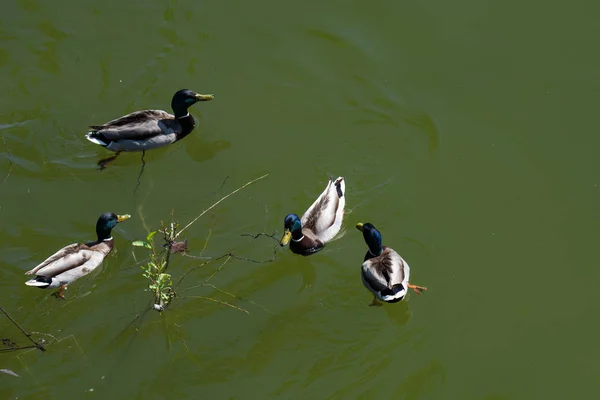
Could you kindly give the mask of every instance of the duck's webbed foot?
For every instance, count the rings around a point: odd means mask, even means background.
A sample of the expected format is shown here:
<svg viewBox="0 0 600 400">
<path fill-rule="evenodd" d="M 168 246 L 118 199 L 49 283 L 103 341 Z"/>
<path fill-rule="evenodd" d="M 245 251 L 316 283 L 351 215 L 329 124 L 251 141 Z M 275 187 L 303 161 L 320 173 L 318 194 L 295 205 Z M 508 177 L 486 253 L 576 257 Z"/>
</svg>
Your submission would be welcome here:
<svg viewBox="0 0 600 400">
<path fill-rule="evenodd" d="M 422 294 L 423 291 L 427 291 L 427 288 L 425 287 L 409 284 L 408 283 L 408 288 L 412 289 L 418 294 Z"/>
<path fill-rule="evenodd" d="M 62 284 L 57 292 L 56 291 L 53 295 L 64 300 L 66 300 L 65 295 L 64 297 L 64 292 L 67 288 L 67 286 L 66 284 Z"/>
<path fill-rule="evenodd" d="M 113 156 L 102 159 L 97 162 L 99 172 L 103 170 L 119 156 L 121 152 L 116 152 Z"/>
<path fill-rule="evenodd" d="M 377 307 L 382 306 L 383 303 L 382 303 L 378 300 L 376 296 L 373 296 L 373 300 L 372 301 L 369 305 L 371 307 Z"/>
</svg>

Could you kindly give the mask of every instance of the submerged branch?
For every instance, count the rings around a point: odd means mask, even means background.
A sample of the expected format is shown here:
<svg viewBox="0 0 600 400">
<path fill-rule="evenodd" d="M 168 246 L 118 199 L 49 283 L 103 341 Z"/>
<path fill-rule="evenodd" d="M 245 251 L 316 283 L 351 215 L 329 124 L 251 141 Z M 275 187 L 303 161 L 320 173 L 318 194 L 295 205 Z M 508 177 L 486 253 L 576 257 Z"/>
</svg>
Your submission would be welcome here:
<svg viewBox="0 0 600 400">
<path fill-rule="evenodd" d="M 268 172 L 267 174 L 248 182 L 242 186 L 226 195 L 219 200 L 213 204 L 194 219 L 187 225 L 178 232 L 175 236 L 176 238 L 184 231 L 190 226 L 194 223 L 205 214 L 220 203 L 232 195 L 243 189 L 248 186 L 268 176 Z"/>
<path fill-rule="evenodd" d="M 242 234 L 239 236 L 248 236 L 254 239 L 255 239 L 261 236 L 265 236 L 270 238 L 274 240 L 275 242 L 279 243 L 279 241 L 275 236 L 275 232 L 271 233 L 273 234 L 261 233 L 263 232 L 252 235 L 254 234 L 245 233 L 247 234 Z"/>
<path fill-rule="evenodd" d="M 20 348 L 16 348 L 6 349 L 12 351 L 17 350 L 23 348 L 37 348 L 43 352 L 47 351 L 46 350 L 43 346 L 34 340 L 29 333 L 24 330 L 2 307 L 0 307 L 0 311 L 28 338 L 33 344 L 33 346 L 22 347 Z"/>
<path fill-rule="evenodd" d="M 236 309 L 243 312 L 249 315 L 249 311 L 240 307 L 239 307 L 227 302 L 204 296 L 187 296 L 185 297 L 196 298 L 207 300 L 223 305 Z"/>
<path fill-rule="evenodd" d="M 135 188 L 133 192 L 135 196 L 135 194 L 139 188 L 141 184 L 141 180 L 145 167 L 146 163 L 145 162 L 145 150 L 142 150 L 141 160 L 142 164 L 141 169 L 138 175 L 137 179 L 137 183 Z"/>
<path fill-rule="evenodd" d="M 7 145 L 5 138 L 2 135 L 2 141 L 3 141 L 9 163 L 9 168 L 7 174 L 2 183 L 2 185 L 0 185 L 0 188 L 3 187 L 10 175 L 13 168 L 14 163 L 13 165 L 12 157 Z"/>
</svg>

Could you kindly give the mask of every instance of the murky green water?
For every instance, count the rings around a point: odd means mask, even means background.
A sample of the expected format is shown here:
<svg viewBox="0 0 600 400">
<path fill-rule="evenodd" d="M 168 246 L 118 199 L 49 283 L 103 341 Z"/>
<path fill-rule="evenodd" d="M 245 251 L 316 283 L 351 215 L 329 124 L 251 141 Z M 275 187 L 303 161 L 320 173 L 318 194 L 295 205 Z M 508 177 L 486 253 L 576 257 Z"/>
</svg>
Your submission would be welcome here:
<svg viewBox="0 0 600 400">
<path fill-rule="evenodd" d="M 4 4 L 0 24 L 0 69 L 4 89 L 0 101 L 0 244 L 2 306 L 27 329 L 61 338 L 45 352 L 0 353 L 0 367 L 16 371 L 21 378 L 0 374 L 1 399 L 192 399 L 338 398 L 465 399 L 590 398 L 599 391 L 597 357 L 597 239 L 600 189 L 596 108 L 600 74 L 598 5 L 512 1 L 310 2 L 93 2 L 20 0 Z M 218 256 L 229 251 L 259 260 L 270 259 L 274 242 L 267 238 L 250 239 L 242 233 L 281 232 L 284 215 L 303 212 L 325 186 L 328 175 L 347 177 L 347 234 L 313 257 L 303 258 L 278 248 L 275 262 L 259 264 L 231 259 L 210 281 L 220 290 L 197 286 L 222 264 L 216 263 L 193 271 L 178 288 L 179 297 L 162 316 L 152 311 L 131 243 L 174 215 L 184 225 L 226 193 L 267 172 L 271 175 L 226 200 L 186 231 L 191 255 L 199 255 L 210 232 L 204 256 Z M 147 153 L 139 188 L 140 154 L 124 154 L 104 172 L 95 171 L 95 161 L 111 154 L 85 140 L 86 127 L 141 108 L 168 108 L 173 91 L 183 87 L 216 94 L 215 101 L 193 106 L 200 128 L 177 145 Z M 65 244 L 94 238 L 94 222 L 106 210 L 134 216 L 115 231 L 116 247 L 95 279 L 82 279 L 69 287 L 66 303 L 49 296 L 50 292 L 26 287 L 24 272 Z M 372 221 L 411 265 L 413 283 L 430 287 L 426 294 L 392 306 L 373 308 L 358 274 L 366 246 L 353 224 L 358 221 Z M 170 271 L 176 278 L 202 262 L 176 255 Z M 27 344 L 5 317 L 0 316 L 0 337 Z M 244 312 L 200 297 L 210 297 L 248 311 Z"/>
</svg>

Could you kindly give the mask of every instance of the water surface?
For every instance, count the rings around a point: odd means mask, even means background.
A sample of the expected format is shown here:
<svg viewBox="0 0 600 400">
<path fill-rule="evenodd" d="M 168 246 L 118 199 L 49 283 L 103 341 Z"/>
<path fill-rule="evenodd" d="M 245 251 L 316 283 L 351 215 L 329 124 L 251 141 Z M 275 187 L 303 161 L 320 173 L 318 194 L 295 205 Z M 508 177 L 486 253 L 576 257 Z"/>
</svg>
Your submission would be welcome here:
<svg viewBox="0 0 600 400">
<path fill-rule="evenodd" d="M 19 0 L 5 5 L 0 22 L 0 69 L 5 87 L 0 100 L 0 253 L 2 306 L 27 329 L 61 338 L 45 352 L 2 353 L 0 365 L 22 376 L 0 375 L 2 399 L 98 398 L 133 399 L 212 398 L 216 399 L 315 398 L 483 399 L 588 398 L 599 390 L 596 305 L 599 301 L 596 247 L 599 187 L 597 152 L 600 138 L 595 132 L 600 57 L 595 49 L 600 36 L 595 5 L 505 1 L 309 2 L 92 2 Z M 129 244 L 172 218 L 185 225 L 224 194 L 267 172 L 269 176 L 224 201 L 186 231 L 191 256 L 199 256 L 209 236 L 204 256 L 215 257 L 231 251 L 256 260 L 269 260 L 275 243 L 267 238 L 250 239 L 242 233 L 281 233 L 284 215 L 303 212 L 326 185 L 328 176 L 345 176 L 347 184 L 346 234 L 317 255 L 305 259 L 278 248 L 274 263 L 231 260 L 210 281 L 217 287 L 195 287 L 221 266 L 219 262 L 193 270 L 178 288 L 179 297 L 164 315 L 152 312 L 138 262 L 144 255 Z M 87 127 L 145 107 L 167 109 L 174 91 L 183 87 L 216 95 L 215 101 L 195 105 L 192 111 L 199 123 L 197 130 L 177 145 L 147 153 L 139 188 L 140 154 L 124 154 L 108 170 L 97 172 L 95 162 L 110 154 L 83 138 Z M 94 279 L 83 279 L 69 286 L 66 303 L 25 285 L 23 273 L 65 244 L 92 239 L 95 220 L 105 210 L 134 216 L 115 230 L 116 247 Z M 372 309 L 358 272 L 366 248 L 354 223 L 371 221 L 412 266 L 412 282 L 430 288 L 424 296 L 411 295 L 404 303 Z M 200 264 L 201 260 L 176 255 L 170 271 L 176 278 Z M 0 317 L 0 336 L 27 343 L 4 317 Z M 244 311 L 198 297 L 210 297 L 248 311 Z"/>
</svg>

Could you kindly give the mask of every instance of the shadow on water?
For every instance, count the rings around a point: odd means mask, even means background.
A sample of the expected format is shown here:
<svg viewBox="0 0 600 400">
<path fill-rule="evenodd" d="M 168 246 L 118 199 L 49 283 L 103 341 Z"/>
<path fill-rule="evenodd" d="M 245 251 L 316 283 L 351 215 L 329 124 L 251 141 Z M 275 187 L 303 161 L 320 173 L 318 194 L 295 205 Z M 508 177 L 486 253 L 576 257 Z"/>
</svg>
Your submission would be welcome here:
<svg viewBox="0 0 600 400">
<path fill-rule="evenodd" d="M 198 163 L 202 163 L 211 160 L 222 151 L 231 148 L 232 145 L 230 141 L 220 139 L 212 141 L 205 140 L 202 135 L 199 129 L 196 129 L 186 137 L 172 145 L 162 149 L 152 149 L 152 159 L 161 159 L 170 154 L 180 151 L 180 147 L 183 146 L 186 152 L 191 159 Z M 139 156 L 140 152 L 121 152 L 119 156 L 119 161 L 121 165 L 133 165 L 139 163 L 135 160 Z M 112 166 L 119 165 L 114 163 L 117 157 L 115 154 L 107 155 L 108 150 L 100 149 L 97 154 L 104 155 L 97 161 L 97 165 L 106 165 L 110 163 Z M 176 146 L 174 151 L 172 146 Z"/>
<path fill-rule="evenodd" d="M 206 141 L 200 134 L 196 135 L 192 134 L 185 138 L 186 142 L 185 147 L 186 152 L 192 160 L 198 163 L 202 163 L 212 159 L 222 151 L 230 148 L 232 144 L 228 141 L 224 140 Z"/>
</svg>

